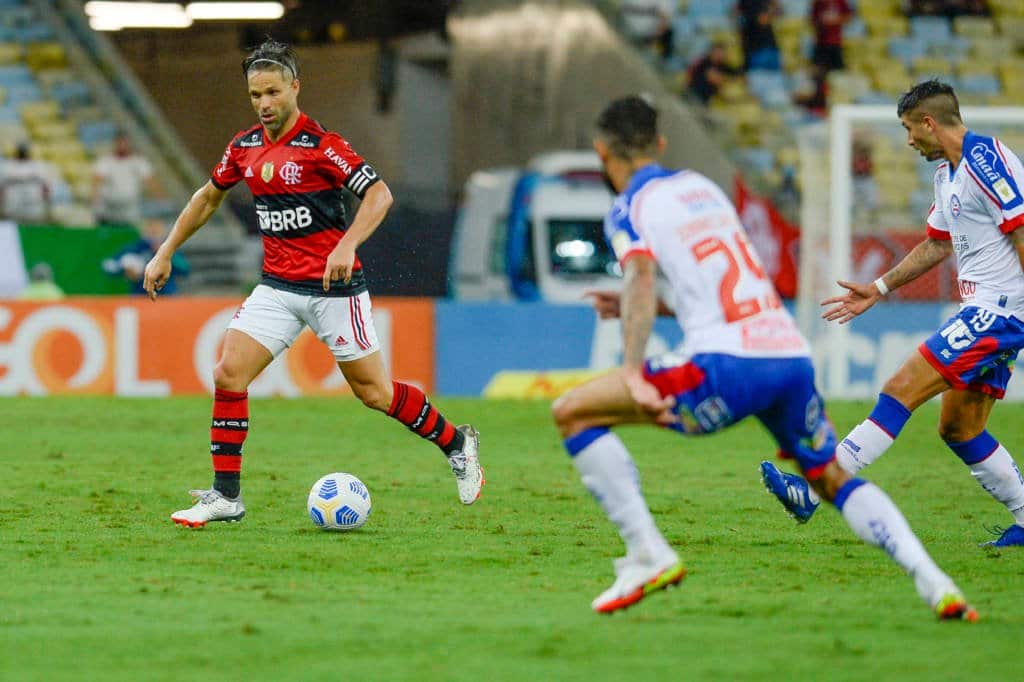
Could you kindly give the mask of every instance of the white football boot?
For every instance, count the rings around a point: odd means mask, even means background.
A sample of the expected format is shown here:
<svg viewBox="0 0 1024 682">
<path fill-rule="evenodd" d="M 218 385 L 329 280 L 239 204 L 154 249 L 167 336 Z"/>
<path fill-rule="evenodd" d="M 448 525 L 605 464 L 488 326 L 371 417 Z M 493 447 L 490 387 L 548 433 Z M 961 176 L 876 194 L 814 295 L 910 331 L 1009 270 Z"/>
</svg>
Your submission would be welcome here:
<svg viewBox="0 0 1024 682">
<path fill-rule="evenodd" d="M 481 489 L 485 482 L 484 473 L 478 458 L 479 442 L 479 433 L 470 425 L 461 425 L 455 428 L 466 438 L 463 450 L 448 457 L 449 463 L 456 479 L 460 501 L 465 505 L 473 504 L 480 496 Z"/>
<path fill-rule="evenodd" d="M 609 613 L 629 607 L 650 594 L 674 585 L 685 577 L 686 571 L 675 552 L 668 552 L 655 560 L 648 557 L 628 556 L 614 560 L 616 579 L 612 586 L 596 598 L 592 603 L 593 610 L 600 613 Z"/>
<path fill-rule="evenodd" d="M 176 524 L 192 528 L 200 528 L 212 521 L 220 521 L 235 522 L 241 520 L 245 515 L 245 508 L 241 496 L 233 500 L 225 497 L 215 489 L 193 490 L 189 491 L 195 501 L 194 505 L 190 508 L 178 511 L 171 515 L 171 520 Z"/>
</svg>

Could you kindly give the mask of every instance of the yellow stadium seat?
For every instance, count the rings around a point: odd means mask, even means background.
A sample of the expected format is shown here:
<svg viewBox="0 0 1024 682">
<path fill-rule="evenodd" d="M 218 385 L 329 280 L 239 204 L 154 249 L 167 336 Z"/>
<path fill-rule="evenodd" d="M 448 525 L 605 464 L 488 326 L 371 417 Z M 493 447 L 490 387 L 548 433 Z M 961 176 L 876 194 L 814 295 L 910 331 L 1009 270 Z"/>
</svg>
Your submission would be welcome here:
<svg viewBox="0 0 1024 682">
<path fill-rule="evenodd" d="M 876 89 L 883 93 L 893 95 L 900 95 L 905 92 L 914 84 L 913 80 L 908 74 L 905 69 L 877 70 L 873 76 Z"/>
<path fill-rule="evenodd" d="M 993 62 L 1001 62 L 1014 57 L 1015 48 L 1013 40 L 1004 36 L 993 36 L 982 40 L 976 40 L 972 41 L 971 52 L 973 58 Z"/>
<path fill-rule="evenodd" d="M 1018 15 L 1003 15 L 996 19 L 1001 35 L 1011 40 L 1018 47 L 1024 45 L 1024 16 Z"/>
<path fill-rule="evenodd" d="M 39 122 L 57 119 L 60 114 L 59 106 L 56 101 L 50 100 L 43 100 L 22 105 L 21 110 L 22 119 L 29 126 Z"/>
<path fill-rule="evenodd" d="M 987 17 L 964 16 L 955 18 L 953 22 L 953 26 L 955 33 L 961 36 L 976 39 L 983 39 L 995 35 L 996 29 L 994 22 Z"/>
<path fill-rule="evenodd" d="M 58 43 L 35 43 L 29 45 L 26 51 L 25 60 L 31 69 L 38 70 L 49 68 L 60 68 L 67 65 L 67 55 L 62 45 Z"/>
<path fill-rule="evenodd" d="M 956 74 L 960 77 L 976 75 L 981 75 L 992 76 L 996 75 L 996 71 L 991 62 L 984 60 L 976 59 L 962 60 L 956 67 Z"/>
<path fill-rule="evenodd" d="M 21 62 L 22 58 L 22 49 L 20 45 L 16 43 L 0 43 L 0 65 L 9 65 Z"/>
<path fill-rule="evenodd" d="M 934 75 L 947 76 L 952 74 L 952 67 L 948 59 L 940 57 L 921 57 L 913 60 L 913 72 L 918 76 L 929 76 Z"/>
<path fill-rule="evenodd" d="M 869 18 L 865 16 L 864 21 L 867 26 L 870 33 L 873 37 L 883 37 L 887 38 L 892 37 L 904 36 L 908 34 L 909 23 L 906 17 L 891 15 L 873 15 Z"/>
<path fill-rule="evenodd" d="M 29 126 L 30 133 L 34 139 L 45 142 L 72 141 L 76 139 L 77 135 L 75 128 L 70 123 L 60 122 L 48 122 Z"/>
<path fill-rule="evenodd" d="M 87 151 L 81 143 L 77 140 L 72 140 L 68 142 L 39 144 L 36 146 L 37 156 L 40 158 L 53 163 L 68 161 L 80 160 L 85 161 L 88 157 Z"/>
</svg>

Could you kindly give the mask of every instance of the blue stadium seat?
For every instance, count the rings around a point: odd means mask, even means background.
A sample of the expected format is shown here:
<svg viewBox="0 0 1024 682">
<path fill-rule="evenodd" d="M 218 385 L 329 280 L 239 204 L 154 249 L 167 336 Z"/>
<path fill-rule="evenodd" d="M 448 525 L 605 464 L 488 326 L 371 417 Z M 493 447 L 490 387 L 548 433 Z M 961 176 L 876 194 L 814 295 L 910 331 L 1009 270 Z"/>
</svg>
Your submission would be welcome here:
<svg viewBox="0 0 1024 682">
<path fill-rule="evenodd" d="M 7 87 L 7 96 L 6 101 L 8 106 L 14 106 L 19 107 L 24 104 L 38 101 L 43 98 L 42 90 L 34 83 L 30 84 L 25 84 L 15 85 Z"/>
<path fill-rule="evenodd" d="M 928 16 L 919 16 L 910 18 L 911 36 L 922 40 L 929 45 L 938 45 L 948 40 L 951 35 L 951 28 L 950 23 L 947 18 Z"/>
<path fill-rule="evenodd" d="M 773 170 L 775 166 L 775 153 L 769 149 L 755 147 L 740 149 L 739 155 L 746 168 L 751 169 L 759 173 L 764 173 Z"/>
<path fill-rule="evenodd" d="M 83 106 L 89 104 L 92 100 L 92 93 L 90 87 L 85 83 L 81 81 L 73 81 L 75 82 L 58 83 L 53 86 L 50 93 L 53 98 L 65 108 L 72 106 Z"/>
<path fill-rule="evenodd" d="M 104 120 L 102 121 L 95 121 L 85 122 L 79 125 L 78 130 L 78 134 L 81 141 L 85 146 L 91 148 L 98 145 L 107 144 L 113 141 L 117 135 L 118 131 L 117 125 L 111 121 Z"/>
<path fill-rule="evenodd" d="M 17 28 L 15 32 L 15 39 L 20 42 L 25 43 L 40 42 L 53 40 L 55 36 L 51 28 L 44 24 L 38 23 L 27 26 Z"/>
<path fill-rule="evenodd" d="M 722 17 L 729 18 L 736 0 L 701 0 L 697 2 L 690 2 L 687 11 L 689 16 L 694 18 L 701 17 Z"/>
<path fill-rule="evenodd" d="M 0 125 L 7 124 L 21 124 L 21 117 L 18 109 L 14 106 L 6 105 L 8 106 L 0 106 Z"/>
<path fill-rule="evenodd" d="M 991 74 L 970 74 L 961 77 L 959 80 L 959 89 L 967 93 L 980 94 L 986 95 L 999 94 L 1001 91 L 1000 83 L 996 76 Z"/>
<path fill-rule="evenodd" d="M 894 105 L 894 99 L 892 95 L 887 94 L 877 91 L 871 90 L 860 95 L 855 98 L 855 103 L 869 105 Z"/>
<path fill-rule="evenodd" d="M 790 99 L 788 86 L 784 75 L 778 71 L 758 69 L 753 69 L 747 72 L 747 81 L 748 89 L 766 106 L 779 106 L 789 103 Z"/>
<path fill-rule="evenodd" d="M 844 25 L 842 33 L 844 38 L 862 38 L 867 36 L 867 26 L 863 20 L 858 17 L 855 17 Z"/>
<path fill-rule="evenodd" d="M 904 38 L 900 37 L 896 37 L 889 40 L 889 55 L 894 58 L 902 60 L 905 65 L 909 66 L 913 59 L 925 56 L 927 52 L 927 45 L 921 40 L 917 38 L 911 37 Z"/>
<path fill-rule="evenodd" d="M 783 14 L 787 16 L 796 16 L 805 17 L 809 15 L 811 0 L 782 0 L 781 5 Z"/>
<path fill-rule="evenodd" d="M 31 71 L 27 66 L 19 65 L 11 65 L 7 66 L 0 66 L 0 86 L 6 88 L 10 87 L 35 83 L 35 79 Z"/>
<path fill-rule="evenodd" d="M 10 8 L 14 8 L 19 7 L 25 5 L 25 0 L 0 0 L 0 9 L 6 10 Z"/>
</svg>

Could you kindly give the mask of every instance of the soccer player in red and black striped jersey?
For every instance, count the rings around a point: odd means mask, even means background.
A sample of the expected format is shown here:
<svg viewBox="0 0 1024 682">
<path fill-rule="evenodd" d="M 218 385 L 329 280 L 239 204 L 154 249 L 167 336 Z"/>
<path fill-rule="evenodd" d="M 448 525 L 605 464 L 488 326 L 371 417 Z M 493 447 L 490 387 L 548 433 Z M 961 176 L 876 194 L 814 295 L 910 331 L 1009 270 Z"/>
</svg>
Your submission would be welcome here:
<svg viewBox="0 0 1024 682">
<path fill-rule="evenodd" d="M 393 200 L 388 187 L 340 134 L 326 130 L 298 109 L 297 98 L 300 88 L 298 58 L 289 46 L 268 40 L 251 52 L 242 63 L 250 98 L 260 123 L 234 136 L 208 182 L 194 194 L 161 247 L 145 269 L 144 287 L 152 299 L 169 278 L 172 254 L 212 216 L 232 186 L 244 180 L 253 194 L 264 247 L 263 278 L 229 324 L 214 375 L 215 392 L 210 440 L 215 480 L 211 489 L 194 491 L 194 506 L 171 514 L 174 523 L 195 528 L 212 521 L 237 521 L 246 514 L 240 493 L 241 455 L 248 428 L 247 388 L 257 375 L 294 341 L 307 324 L 332 351 L 354 394 L 367 406 L 387 413 L 422 437 L 431 440 L 444 452 L 455 476 L 462 504 L 473 504 L 484 481 L 478 458 L 479 435 L 471 425 L 452 426 L 417 387 L 391 380 L 380 354 L 363 268 L 355 252 L 383 220 Z M 347 223 L 341 196 L 346 189 L 362 201 L 351 222 Z"/>
</svg>

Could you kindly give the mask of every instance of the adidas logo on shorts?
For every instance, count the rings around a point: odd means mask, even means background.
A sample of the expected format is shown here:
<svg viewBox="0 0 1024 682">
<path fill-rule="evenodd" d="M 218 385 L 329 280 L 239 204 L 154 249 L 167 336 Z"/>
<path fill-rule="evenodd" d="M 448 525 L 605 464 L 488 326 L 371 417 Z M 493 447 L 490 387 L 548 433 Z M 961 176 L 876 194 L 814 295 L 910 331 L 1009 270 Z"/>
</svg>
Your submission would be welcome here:
<svg viewBox="0 0 1024 682">
<path fill-rule="evenodd" d="M 339 335 L 335 341 L 333 346 L 343 346 L 348 344 L 348 342 L 342 337 L 344 336 Z"/>
</svg>

